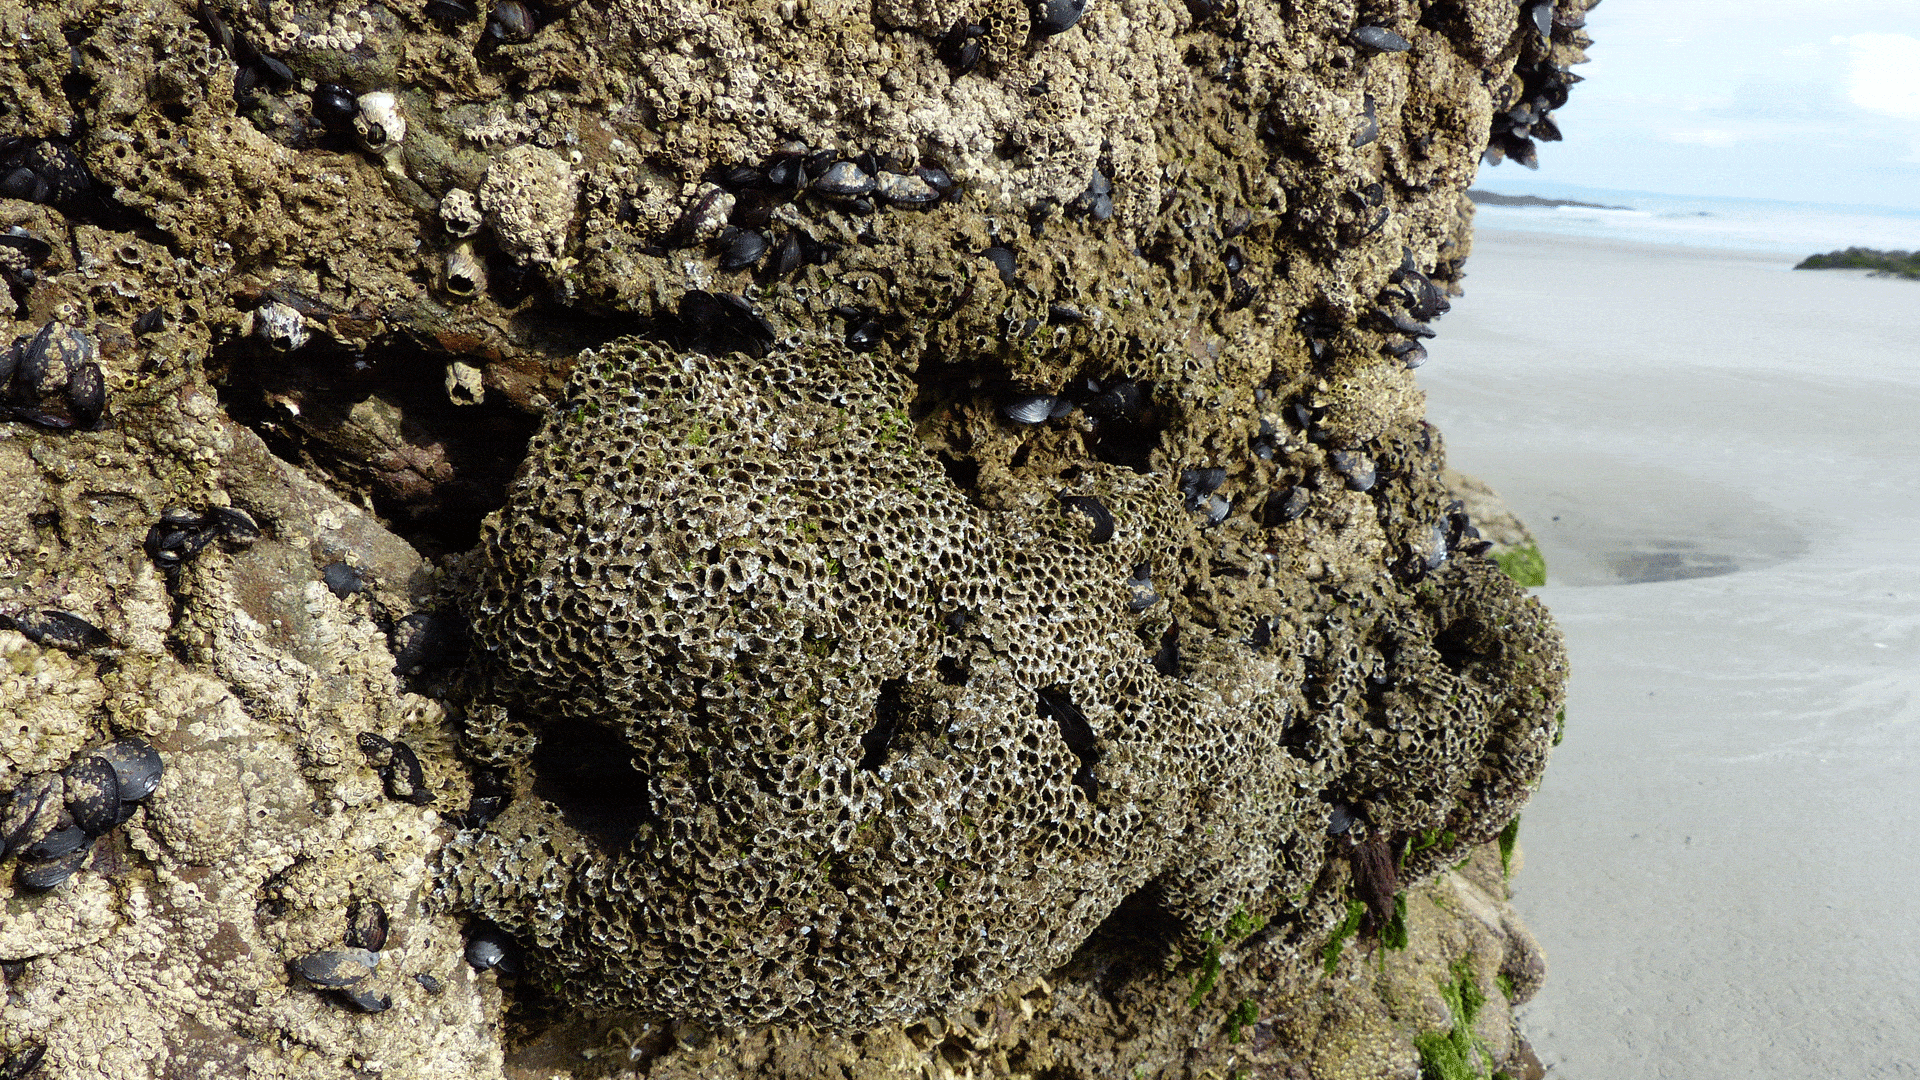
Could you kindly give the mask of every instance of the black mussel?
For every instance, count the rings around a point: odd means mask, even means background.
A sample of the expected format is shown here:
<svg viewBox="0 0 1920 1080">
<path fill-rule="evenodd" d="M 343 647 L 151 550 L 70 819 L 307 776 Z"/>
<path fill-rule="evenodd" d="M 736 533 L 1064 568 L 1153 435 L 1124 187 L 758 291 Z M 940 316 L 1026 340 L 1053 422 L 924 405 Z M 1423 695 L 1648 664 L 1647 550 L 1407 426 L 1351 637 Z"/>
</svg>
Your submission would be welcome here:
<svg viewBox="0 0 1920 1080">
<path fill-rule="evenodd" d="M 993 246 L 982 252 L 982 256 L 994 265 L 1003 283 L 1009 286 L 1018 284 L 1015 257 L 1010 249 L 1000 246 Z"/>
<path fill-rule="evenodd" d="M 478 14 L 477 8 L 465 0 L 428 0 L 425 9 L 425 15 L 444 32 L 451 32 L 457 25 L 472 21 Z"/>
<path fill-rule="evenodd" d="M 144 740 L 136 737 L 120 739 L 97 750 L 95 754 L 109 764 L 117 781 L 119 797 L 123 803 L 137 802 L 150 796 L 157 787 L 164 773 L 164 762 L 159 752 Z"/>
<path fill-rule="evenodd" d="M 356 739 L 358 747 L 374 767 L 383 769 L 391 763 L 393 756 L 393 743 L 374 732 L 361 732 Z"/>
<path fill-rule="evenodd" d="M 1260 295 L 1259 289 L 1236 275 L 1229 278 L 1231 292 L 1228 301 L 1228 310 L 1233 311 L 1241 310 L 1252 304 Z"/>
<path fill-rule="evenodd" d="M 512 800 L 512 792 L 497 773 L 489 770 L 479 770 L 473 777 L 471 796 L 466 810 L 460 814 L 449 816 L 450 822 L 458 828 L 478 828 L 499 815 Z"/>
<path fill-rule="evenodd" d="M 1355 816 L 1352 810 L 1344 804 L 1336 804 L 1331 810 L 1326 831 L 1328 835 L 1338 836 L 1347 833 L 1355 821 Z"/>
<path fill-rule="evenodd" d="M 27 778 L 15 787 L 4 810 L 0 812 L 0 852 L 15 851 L 34 843 L 57 828 L 64 811 L 64 783 L 57 774 L 39 774 Z"/>
<path fill-rule="evenodd" d="M 48 397 L 65 392 L 76 368 L 97 361 L 99 349 L 90 334 L 56 321 L 50 321 L 41 327 L 22 352 L 17 377 L 22 388 L 40 397 Z"/>
<path fill-rule="evenodd" d="M 1356 451 L 1331 451 L 1328 457 L 1335 470 L 1344 478 L 1346 487 L 1357 492 L 1365 492 L 1373 487 L 1377 479 L 1377 471 L 1373 462 L 1366 454 Z"/>
<path fill-rule="evenodd" d="M 1087 410 L 1091 415 L 1103 419 L 1137 419 L 1145 410 L 1146 396 L 1141 384 L 1129 379 L 1109 385 L 1087 404 Z"/>
<path fill-rule="evenodd" d="M 1223 495 L 1216 493 L 1210 497 L 1205 506 L 1206 520 L 1204 524 L 1208 527 L 1216 526 L 1223 522 L 1230 513 L 1231 505 L 1230 501 Z"/>
<path fill-rule="evenodd" d="M 454 661 L 465 636 L 465 625 L 457 615 L 449 612 L 414 612 L 396 621 L 392 639 L 396 675 L 415 675 L 425 670 L 443 667 Z"/>
<path fill-rule="evenodd" d="M 441 980 L 430 974 L 422 972 L 414 975 L 415 981 L 430 994 L 439 994 L 443 988 Z"/>
<path fill-rule="evenodd" d="M 1372 95 L 1366 95 L 1364 99 L 1364 115 L 1361 125 L 1350 140 L 1350 147 L 1358 148 L 1369 144 L 1376 140 L 1381 132 L 1376 112 L 1376 101 Z"/>
<path fill-rule="evenodd" d="M 914 174 L 929 185 L 944 198 L 956 198 L 961 189 L 959 183 L 942 167 L 930 165 L 920 165 L 915 167 Z"/>
<path fill-rule="evenodd" d="M 1507 137 L 1504 148 L 1507 156 L 1524 167 L 1537 170 L 1539 166 L 1535 144 L 1528 138 Z"/>
<path fill-rule="evenodd" d="M 1370 51 L 1380 53 L 1395 53 L 1408 51 L 1412 44 L 1403 36 L 1386 28 L 1377 26 L 1364 26 L 1356 29 L 1352 34 L 1353 42 Z"/>
<path fill-rule="evenodd" d="M 361 574 L 353 567 L 343 562 L 333 562 L 324 567 L 322 571 L 322 579 L 328 589 L 338 597 L 344 599 L 353 594 L 366 591 L 367 586 Z"/>
<path fill-rule="evenodd" d="M 942 197 L 942 193 L 926 180 L 916 175 L 905 175 L 888 172 L 879 172 L 876 181 L 876 196 L 890 206 L 900 209 L 924 209 L 938 203 Z"/>
<path fill-rule="evenodd" d="M 351 985 L 334 990 L 337 997 L 361 1011 L 367 1013 L 380 1013 L 391 1007 L 391 1000 L 390 996 L 378 994 L 367 988 L 355 985 Z"/>
<path fill-rule="evenodd" d="M 257 53 L 252 57 L 253 65 L 260 73 L 262 80 L 274 87 L 289 87 L 295 80 L 294 72 L 285 62 L 264 53 Z"/>
<path fill-rule="evenodd" d="M 0 196 L 38 203 L 51 201 L 52 187 L 27 166 L 18 166 L 0 176 Z"/>
<path fill-rule="evenodd" d="M 1093 173 L 1087 188 L 1068 205 L 1069 213 L 1087 215 L 1098 221 L 1108 220 L 1112 212 L 1112 183 L 1105 174 L 1096 169 Z"/>
<path fill-rule="evenodd" d="M 1533 139 L 1540 141 L 1557 142 L 1563 139 L 1562 133 L 1553 120 L 1545 116 L 1540 116 L 1530 127 L 1529 136 Z"/>
<path fill-rule="evenodd" d="M 0 1058 L 0 1080 L 24 1080 L 36 1071 L 44 1059 L 47 1047 L 42 1043 L 28 1043 L 23 1047 L 8 1054 L 4 1058 Z"/>
<path fill-rule="evenodd" d="M 679 324 L 683 346 L 715 355 L 738 351 L 755 358 L 764 357 L 777 337 L 771 325 L 756 313 L 751 303 L 739 295 L 691 290 L 684 295 L 679 310 Z"/>
<path fill-rule="evenodd" d="M 755 166 L 746 164 L 737 164 L 720 169 L 714 177 L 715 182 L 729 191 L 737 193 L 764 189 L 769 186 L 769 178 L 765 171 Z"/>
<path fill-rule="evenodd" d="M 823 176 L 841 157 L 837 149 L 823 148 L 806 153 L 803 163 L 805 176 L 810 180 Z"/>
<path fill-rule="evenodd" d="M 1270 492 L 1263 503 L 1260 515 L 1260 523 L 1265 527 L 1272 527 L 1296 520 L 1304 515 L 1310 503 L 1310 493 L 1302 486 L 1297 485 L 1284 492 L 1276 491 Z"/>
<path fill-rule="evenodd" d="M 196 556 L 214 541 L 216 532 L 206 527 L 203 521 L 195 518 L 195 524 L 185 525 L 163 521 L 150 528 L 143 546 L 151 561 L 171 573 L 178 571 L 182 565 Z"/>
<path fill-rule="evenodd" d="M 484 32 L 486 37 L 497 42 L 509 43 L 526 41 L 533 36 L 538 27 L 532 9 L 520 0 L 499 0 L 492 9 Z"/>
<path fill-rule="evenodd" d="M 317 987 L 335 989 L 351 986 L 368 978 L 378 966 L 379 960 L 375 953 L 362 947 L 316 953 L 292 962 L 289 966 L 298 976 Z"/>
<path fill-rule="evenodd" d="M 1175 622 L 1164 632 L 1151 662 L 1158 673 L 1167 677 L 1177 676 L 1179 670 L 1180 658 L 1178 626 Z"/>
<path fill-rule="evenodd" d="M 1097 222 L 1104 222 L 1110 220 L 1114 212 L 1114 204 L 1110 195 L 1102 194 L 1094 197 L 1090 205 L 1089 216 Z"/>
<path fill-rule="evenodd" d="M 316 87 L 310 98 L 312 112 L 315 118 L 331 130 L 338 132 L 350 132 L 352 122 L 359 112 L 357 96 L 341 85 L 324 82 Z"/>
<path fill-rule="evenodd" d="M 1179 486 L 1185 508 L 1190 511 L 1200 510 L 1206 503 L 1206 498 L 1218 489 L 1225 482 L 1226 470 L 1222 467 L 1198 467 L 1184 469 L 1181 475 Z"/>
<path fill-rule="evenodd" d="M 1140 563 L 1134 567 L 1132 575 L 1126 583 L 1133 594 L 1127 605 L 1129 611 L 1136 614 L 1143 612 L 1161 599 L 1153 590 L 1151 578 L 1151 563 Z"/>
<path fill-rule="evenodd" d="M 102 373 L 97 364 L 83 363 L 72 370 L 65 391 L 70 418 L 75 427 L 84 430 L 91 430 L 98 424 L 105 407 L 105 387 Z"/>
<path fill-rule="evenodd" d="M 804 181 L 804 155 L 790 151 L 781 151 L 770 156 L 763 165 L 761 171 L 768 185 L 775 190 L 789 192 L 796 190 Z"/>
<path fill-rule="evenodd" d="M 810 190 L 829 198 L 839 200 L 851 200 L 872 193 L 875 188 L 875 179 L 854 162 L 843 160 L 834 163 L 812 183 Z"/>
<path fill-rule="evenodd" d="M 1031 34 L 1034 39 L 1039 39 L 1059 34 L 1074 26 L 1085 12 L 1087 0 L 1038 0 L 1031 21 Z"/>
<path fill-rule="evenodd" d="M 1092 519 L 1094 527 L 1089 537 L 1091 543 L 1100 544 L 1111 540 L 1115 531 L 1115 524 L 1112 515 L 1097 498 L 1090 496 L 1070 495 L 1063 492 L 1056 497 L 1065 509 L 1082 513 Z"/>
<path fill-rule="evenodd" d="M 720 233 L 719 241 L 722 249 L 719 265 L 721 270 L 731 272 L 749 268 L 759 261 L 768 249 L 768 244 L 762 233 L 749 229 L 739 229 L 729 226 Z"/>
<path fill-rule="evenodd" d="M 30 266 L 37 266 L 48 258 L 52 251 L 52 246 L 45 241 L 39 239 L 20 226 L 12 226 L 4 233 L 0 233 L 0 247 L 11 248 L 24 256 Z"/>
<path fill-rule="evenodd" d="M 102 756 L 93 754 L 69 766 L 63 773 L 66 805 L 76 824 L 89 835 L 98 836 L 110 831 L 120 820 L 121 795 L 119 779 L 112 765 Z"/>
<path fill-rule="evenodd" d="M 863 196 L 843 201 L 839 205 L 844 211 L 855 216 L 865 217 L 870 216 L 875 212 L 875 205 L 871 196 Z"/>
<path fill-rule="evenodd" d="M 209 524 L 219 529 L 228 540 L 244 545 L 258 540 L 263 534 L 261 527 L 251 514 L 237 507 L 216 507 L 209 508 L 207 516 Z"/>
<path fill-rule="evenodd" d="M 775 279 L 785 278 L 805 263 L 805 251 L 798 232 L 789 231 L 775 248 L 765 268 L 766 274 Z"/>
<path fill-rule="evenodd" d="M 388 936 L 388 918 L 384 907 L 375 900 L 355 901 L 348 909 L 348 928 L 345 940 L 349 947 L 377 952 L 383 948 Z"/>
<path fill-rule="evenodd" d="M 1526 8 L 1525 17 L 1530 21 L 1544 43 L 1551 43 L 1554 20 L 1554 3 L 1549 0 L 1537 0 Z"/>
<path fill-rule="evenodd" d="M 56 828 L 22 850 L 20 856 L 23 860 L 44 862 L 62 858 L 85 846 L 90 842 L 92 834 L 77 824 L 66 824 Z"/>
<path fill-rule="evenodd" d="M 1437 524 L 1431 528 L 1424 551 L 1419 553 L 1427 570 L 1436 570 L 1446 561 L 1449 552 L 1448 533 L 1444 526 Z"/>
<path fill-rule="evenodd" d="M 465 951 L 466 960 L 477 971 L 498 970 L 501 975 L 517 975 L 520 967 L 518 946 L 509 936 L 496 928 L 483 926 L 476 929 L 469 937 Z"/>
<path fill-rule="evenodd" d="M 1388 343 L 1386 347 L 1388 352 L 1396 357 L 1409 369 L 1418 368 L 1428 359 L 1428 352 L 1424 346 L 1417 341 L 1403 340 Z"/>
<path fill-rule="evenodd" d="M 46 860 L 32 860 L 23 858 L 19 863 L 16 873 L 16 882 L 24 891 L 35 892 L 47 891 L 60 885 L 83 867 L 93 851 L 90 844 L 84 844 L 78 848 L 60 857 Z"/>
<path fill-rule="evenodd" d="M 20 612 L 12 617 L 0 615 L 0 629 L 10 628 L 18 631 L 35 644 L 78 653 L 111 645 L 111 639 L 101 630 L 80 617 L 69 612 L 52 609 Z"/>
<path fill-rule="evenodd" d="M 1021 424 L 1038 424 L 1050 419 L 1059 399 L 1051 395 L 1030 395 L 1017 396 L 1000 407 L 1001 414 L 1008 419 Z"/>
<path fill-rule="evenodd" d="M 392 762 L 382 773 L 387 795 L 395 800 L 423 806 L 431 803 L 433 799 L 432 793 L 426 790 L 423 769 L 415 753 L 404 743 L 395 741 L 392 745 Z"/>
<path fill-rule="evenodd" d="M 986 33 L 985 27 L 963 18 L 954 23 L 939 43 L 937 52 L 941 60 L 951 69 L 954 76 L 965 75 L 977 66 L 983 54 L 983 39 Z"/>
<path fill-rule="evenodd" d="M 223 52 L 233 58 L 236 54 L 236 40 L 230 28 L 217 10 L 203 0 L 198 6 L 196 13 L 210 41 Z"/>
<path fill-rule="evenodd" d="M 1431 338 L 1435 336 L 1435 332 L 1429 325 L 1414 318 L 1407 313 L 1384 306 L 1375 306 L 1376 314 L 1398 332 L 1410 337 L 1423 338 Z"/>
<path fill-rule="evenodd" d="M 1246 267 L 1247 263 L 1245 256 L 1239 246 L 1230 244 L 1225 247 L 1222 256 L 1222 263 L 1230 275 L 1237 275 Z"/>
<path fill-rule="evenodd" d="M 1049 305 L 1047 321 L 1049 325 L 1075 325 L 1083 321 L 1086 316 L 1082 311 L 1071 305 L 1054 303 Z"/>
<path fill-rule="evenodd" d="M 866 352 L 878 347 L 884 341 L 880 322 L 868 320 L 859 323 L 850 330 L 846 340 L 847 346 L 855 352 Z"/>
</svg>

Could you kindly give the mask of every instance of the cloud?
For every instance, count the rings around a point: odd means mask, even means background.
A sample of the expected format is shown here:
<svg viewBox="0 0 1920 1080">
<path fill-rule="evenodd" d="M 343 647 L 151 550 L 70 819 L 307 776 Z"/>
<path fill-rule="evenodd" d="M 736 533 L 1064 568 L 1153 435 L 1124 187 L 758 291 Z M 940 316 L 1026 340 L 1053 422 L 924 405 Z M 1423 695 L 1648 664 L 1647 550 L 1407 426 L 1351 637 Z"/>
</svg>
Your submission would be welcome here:
<svg viewBox="0 0 1920 1080">
<path fill-rule="evenodd" d="M 1710 147 L 1729 147 L 1739 141 L 1736 133 L 1723 129 L 1695 129 L 1691 130 L 1671 130 L 1663 133 L 1662 138 L 1669 142 Z"/>
<path fill-rule="evenodd" d="M 1835 43 L 1851 46 L 1850 97 L 1862 109 L 1901 119 L 1920 119 L 1920 80 L 1916 80 L 1916 72 L 1920 70 L 1920 40 L 1904 34 L 1866 33 L 1835 39 Z"/>
</svg>

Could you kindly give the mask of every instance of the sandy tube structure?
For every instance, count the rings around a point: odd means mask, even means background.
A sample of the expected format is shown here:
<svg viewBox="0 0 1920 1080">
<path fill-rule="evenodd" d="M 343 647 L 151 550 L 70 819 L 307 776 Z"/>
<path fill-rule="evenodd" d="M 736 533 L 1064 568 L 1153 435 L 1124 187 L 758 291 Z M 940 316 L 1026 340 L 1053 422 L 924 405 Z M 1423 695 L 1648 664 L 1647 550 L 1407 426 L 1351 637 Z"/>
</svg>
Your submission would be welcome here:
<svg viewBox="0 0 1920 1080">
<path fill-rule="evenodd" d="M 0 3 L 0 271 L 7 285 L 0 512 L 0 780 L 6 786 L 0 1061 L 58 1076 L 941 1075 L 1408 1075 L 1446 1060 L 1525 1071 L 1511 1010 L 1544 976 L 1538 950 L 1504 905 L 1511 821 L 1538 781 L 1560 724 L 1565 657 L 1547 614 L 1497 568 L 1450 490 L 1413 374 L 1470 247 L 1466 187 L 1483 155 L 1530 162 L 1582 59 L 1584 3 L 727 3 Z M 105 754 L 137 737 L 165 762 L 155 787 L 106 811 Z"/>
</svg>

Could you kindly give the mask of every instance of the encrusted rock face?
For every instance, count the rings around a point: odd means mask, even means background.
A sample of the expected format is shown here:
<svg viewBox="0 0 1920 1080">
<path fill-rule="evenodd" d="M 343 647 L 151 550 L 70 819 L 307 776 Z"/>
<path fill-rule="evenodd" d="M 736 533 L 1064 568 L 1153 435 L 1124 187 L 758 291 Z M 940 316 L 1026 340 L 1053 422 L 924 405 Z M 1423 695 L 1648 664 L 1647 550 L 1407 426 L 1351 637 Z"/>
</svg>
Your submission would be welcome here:
<svg viewBox="0 0 1920 1080">
<path fill-rule="evenodd" d="M 1461 193 L 1484 147 L 1497 84 L 1517 61 L 1553 67 L 1536 23 L 1502 2 L 1396 14 L 1320 6 L 1193 13 L 1146 5 L 1094 6 L 1073 33 L 1021 48 L 962 78 L 927 56 L 932 44 L 815 13 L 840 41 L 820 115 L 844 116 L 867 89 L 853 56 L 912 60 L 883 74 L 917 105 L 853 127 L 821 126 L 780 92 L 814 61 L 737 37 L 729 10 L 659 34 L 733 46 L 662 150 L 705 182 L 688 205 L 646 221 L 644 172 L 592 198 L 578 262 L 550 267 L 577 294 L 660 318 L 653 334 L 585 353 L 481 543 L 469 741 L 523 796 L 507 815 L 449 849 L 451 898 L 531 942 L 536 975 L 575 999 L 729 1024 L 794 1021 L 845 1029 L 925 1016 L 1060 964 L 1129 898 L 1160 913 L 1162 930 L 1198 948 L 1239 913 L 1313 936 L 1350 891 L 1343 867 L 1357 845 L 1383 865 L 1412 837 L 1447 835 L 1404 866 L 1416 877 L 1499 831 L 1536 783 L 1553 735 L 1564 661 L 1545 614 L 1487 562 L 1451 554 L 1441 451 L 1406 360 L 1465 253 Z M 888 208 L 890 181 L 957 179 L 959 198 Z M 721 225 L 801 252 L 756 271 Z M 765 78 L 767 114 L 727 108 L 738 87 Z M 711 237 L 717 261 L 653 253 Z"/>
<path fill-rule="evenodd" d="M 961 1060 L 994 1075 L 1231 1071 L 1219 1014 L 1316 998 L 1326 969 L 1350 992 L 1360 965 L 1323 954 L 1337 926 L 1393 924 L 1446 925 L 1447 867 L 1499 832 L 1540 776 L 1565 668 L 1547 616 L 1471 550 L 1412 371 L 1468 252 L 1466 187 L 1484 153 L 1530 163 L 1579 61 L 1587 3 L 962 0 L 628 2 L 0 0 L 0 480 L 0 792 L 31 789 L 117 737 L 151 741 L 167 771 L 63 880 L 0 871 L 0 1072 L 40 1066 L 57 1075 L 496 1076 L 505 994 L 642 1010 L 606 1028 L 659 1076 L 887 1071 Z M 1431 1005 L 1391 988 L 1316 1051 L 1311 1010 L 1271 1024 L 1264 1052 L 1338 1075 L 1378 1061 L 1404 1072 Z M 1537 957 L 1501 915 L 1495 879 L 1474 886 L 1475 927 L 1429 935 L 1415 980 L 1537 981 Z M 741 1028 L 763 1020 L 872 1031 L 857 1040 Z M 372 946 L 350 914 L 372 904 L 392 922 Z"/>
</svg>

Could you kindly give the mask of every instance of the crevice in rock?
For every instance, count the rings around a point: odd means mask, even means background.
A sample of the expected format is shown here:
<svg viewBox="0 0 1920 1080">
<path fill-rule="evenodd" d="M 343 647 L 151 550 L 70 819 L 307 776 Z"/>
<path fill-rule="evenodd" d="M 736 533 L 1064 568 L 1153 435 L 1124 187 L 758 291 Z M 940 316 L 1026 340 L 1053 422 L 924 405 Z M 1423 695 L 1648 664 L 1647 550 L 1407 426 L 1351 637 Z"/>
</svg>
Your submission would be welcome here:
<svg viewBox="0 0 1920 1080">
<path fill-rule="evenodd" d="M 640 826 L 651 818 L 650 778 L 635 766 L 633 749 L 620 734 L 598 725 L 575 721 L 562 721 L 546 725 L 532 759 L 532 794 L 554 805 L 566 823 L 588 837 L 616 850 L 625 846 Z"/>
</svg>

